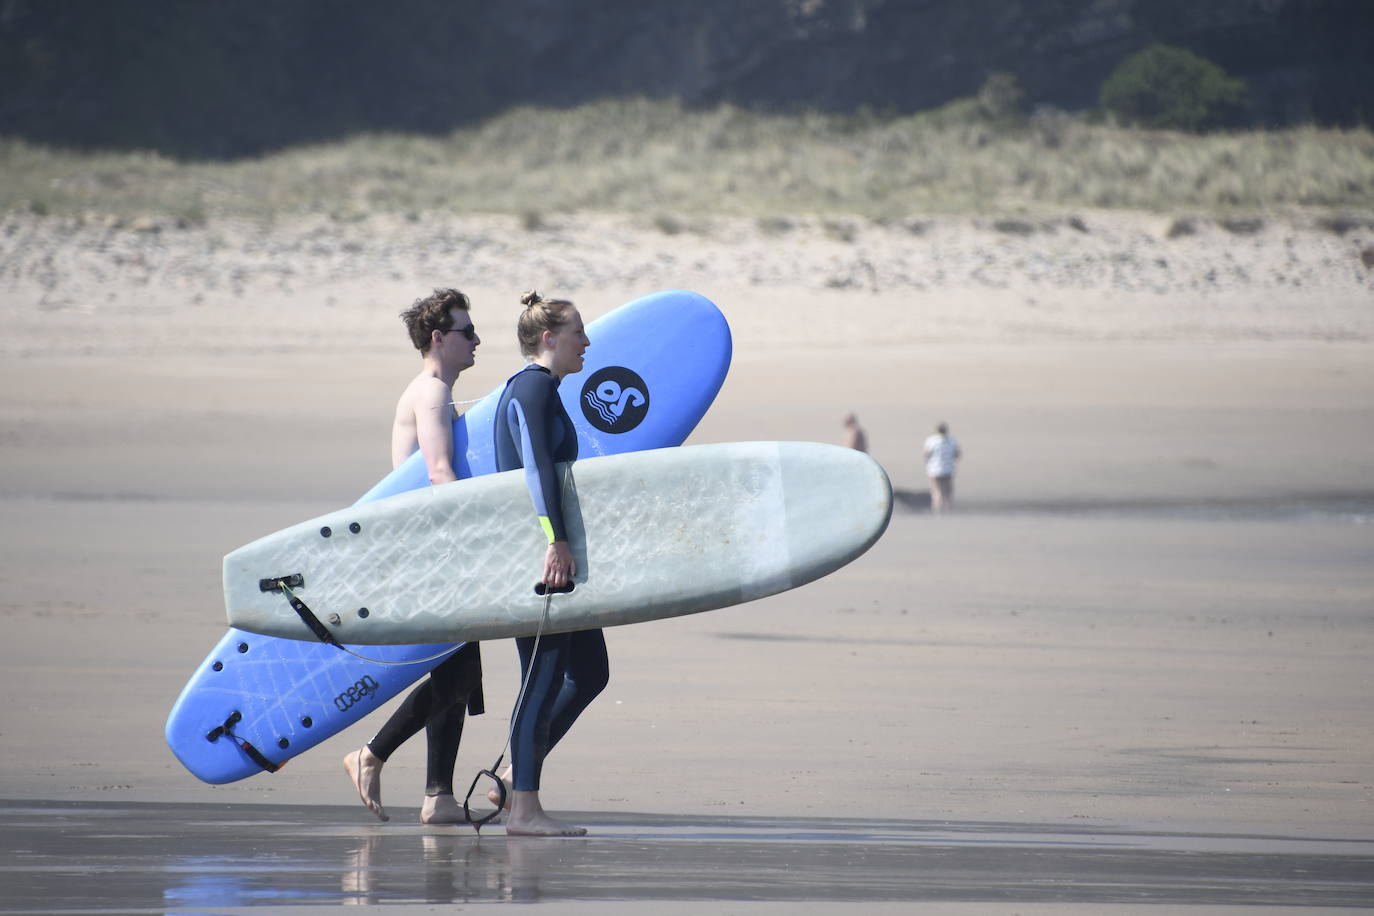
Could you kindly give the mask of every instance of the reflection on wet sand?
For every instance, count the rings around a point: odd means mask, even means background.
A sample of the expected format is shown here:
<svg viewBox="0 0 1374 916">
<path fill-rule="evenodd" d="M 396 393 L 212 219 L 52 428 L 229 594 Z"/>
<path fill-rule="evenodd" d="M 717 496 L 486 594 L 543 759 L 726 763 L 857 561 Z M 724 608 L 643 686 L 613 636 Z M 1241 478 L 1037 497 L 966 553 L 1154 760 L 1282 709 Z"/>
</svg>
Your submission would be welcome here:
<svg viewBox="0 0 1374 916">
<path fill-rule="evenodd" d="M 351 807 L 0 802 L 0 863 L 6 893 L 0 912 L 53 911 L 111 912 L 145 908 L 165 911 L 317 905 L 405 906 L 480 903 L 777 901 L 794 903 L 981 902 L 1270 906 L 1366 906 L 1374 904 L 1374 841 L 1214 834 L 1138 833 L 1068 825 L 637 815 L 577 815 L 596 828 L 593 837 L 560 840 L 506 837 L 502 831 L 359 823 Z"/>
<path fill-rule="evenodd" d="M 340 884 L 343 905 L 381 905 L 409 899 L 428 904 L 448 904 L 474 902 L 539 902 L 547 898 L 540 883 L 545 874 L 557 878 L 563 869 L 574 865 L 580 857 L 563 843 L 533 838 L 505 837 L 498 829 L 481 838 L 466 830 L 399 836 L 377 831 L 361 840 L 345 854 Z M 399 878 L 417 873 L 418 880 L 408 889 Z"/>
</svg>

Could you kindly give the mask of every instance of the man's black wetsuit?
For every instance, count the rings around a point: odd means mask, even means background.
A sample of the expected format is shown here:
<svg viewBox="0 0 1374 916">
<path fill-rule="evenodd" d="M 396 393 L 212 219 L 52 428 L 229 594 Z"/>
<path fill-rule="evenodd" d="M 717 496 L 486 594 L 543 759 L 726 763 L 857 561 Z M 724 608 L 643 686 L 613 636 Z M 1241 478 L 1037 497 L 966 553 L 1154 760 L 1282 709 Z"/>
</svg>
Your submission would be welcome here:
<svg viewBox="0 0 1374 916">
<path fill-rule="evenodd" d="M 543 758 L 570 728 L 580 713 L 605 688 L 609 675 L 604 637 L 600 629 L 541 636 L 536 654 L 534 637 L 516 638 L 524 678 L 529 679 L 521 706 L 516 710 L 512 728 L 513 789 L 520 791 L 538 791 Z M 575 460 L 578 452 L 576 432 L 558 394 L 559 379 L 545 368 L 534 363 L 510 378 L 498 404 L 495 427 L 495 455 L 498 472 L 523 468 L 538 520 L 550 544 L 567 538 L 561 503 L 561 483 L 554 463 Z"/>
<path fill-rule="evenodd" d="M 482 672 L 479 643 L 466 644 L 432 670 L 428 678 L 412 691 L 368 744 L 372 753 L 385 762 L 398 747 L 424 727 L 427 733 L 427 774 L 426 795 L 454 794 L 453 775 L 466 714 L 479 715 L 485 711 L 481 684 Z"/>
</svg>

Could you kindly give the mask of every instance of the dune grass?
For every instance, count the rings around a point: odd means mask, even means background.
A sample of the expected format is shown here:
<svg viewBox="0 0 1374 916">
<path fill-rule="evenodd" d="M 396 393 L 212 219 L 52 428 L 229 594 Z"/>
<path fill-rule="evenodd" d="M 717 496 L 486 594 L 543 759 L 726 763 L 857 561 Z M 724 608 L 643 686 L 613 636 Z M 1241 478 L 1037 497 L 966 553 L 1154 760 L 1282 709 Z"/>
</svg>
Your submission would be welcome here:
<svg viewBox="0 0 1374 916">
<path fill-rule="evenodd" d="M 989 118 L 972 100 L 914 116 L 766 115 L 729 105 L 694 111 L 668 101 L 608 100 L 568 110 L 519 108 L 443 137 L 360 135 L 331 144 L 291 149 L 260 158 L 225 162 L 179 162 L 153 153 L 71 151 L 0 137 L 0 210 L 56 215 L 105 214 L 124 219 L 151 217 L 197 225 L 220 215 L 264 220 L 312 214 L 353 221 L 374 214 L 511 213 L 536 226 L 542 213 L 589 211 L 635 213 L 662 219 L 708 215 L 769 218 L 795 214 L 848 214 L 878 219 L 941 213 L 1036 213 L 1077 207 L 1228 212 L 1297 208 L 1374 212 L 1374 135 L 1370 131 L 1306 128 L 1197 135 L 1121 128 L 1054 111 L 1012 121 Z"/>
</svg>

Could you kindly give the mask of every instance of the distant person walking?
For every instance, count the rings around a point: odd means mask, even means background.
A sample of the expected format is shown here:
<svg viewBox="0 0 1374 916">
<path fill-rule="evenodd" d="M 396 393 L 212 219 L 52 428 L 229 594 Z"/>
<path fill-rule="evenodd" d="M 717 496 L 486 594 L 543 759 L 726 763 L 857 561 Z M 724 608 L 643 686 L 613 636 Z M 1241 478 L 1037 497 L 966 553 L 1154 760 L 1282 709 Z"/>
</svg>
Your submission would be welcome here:
<svg viewBox="0 0 1374 916">
<path fill-rule="evenodd" d="M 927 475 L 930 482 L 931 508 L 934 514 L 952 510 L 953 494 L 953 481 L 957 462 L 961 457 L 961 449 L 956 439 L 949 435 L 947 423 L 941 422 L 936 428 L 936 432 L 926 439 L 923 452 Z"/>
<path fill-rule="evenodd" d="M 862 452 L 867 452 L 867 440 L 865 432 L 858 422 L 856 415 L 851 412 L 844 417 L 844 432 L 843 445 Z"/>
</svg>

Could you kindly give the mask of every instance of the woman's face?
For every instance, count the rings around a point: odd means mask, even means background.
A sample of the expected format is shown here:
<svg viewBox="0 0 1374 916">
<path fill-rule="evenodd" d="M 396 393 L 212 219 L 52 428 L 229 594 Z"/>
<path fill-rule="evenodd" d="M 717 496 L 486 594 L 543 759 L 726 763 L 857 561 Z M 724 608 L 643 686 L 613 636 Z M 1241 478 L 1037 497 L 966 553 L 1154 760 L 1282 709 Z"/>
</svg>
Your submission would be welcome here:
<svg viewBox="0 0 1374 916">
<path fill-rule="evenodd" d="M 590 344 L 579 312 L 574 308 L 567 311 L 562 325 L 558 331 L 549 333 L 546 338 L 550 361 L 548 368 L 560 378 L 579 372 L 583 368 L 584 358 L 583 354 Z"/>
</svg>

